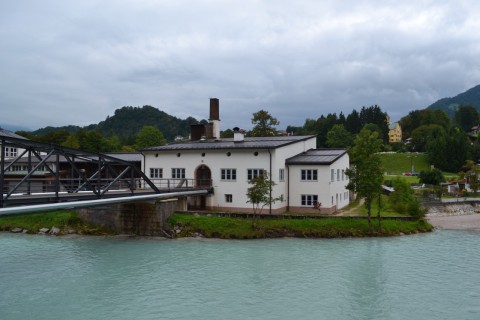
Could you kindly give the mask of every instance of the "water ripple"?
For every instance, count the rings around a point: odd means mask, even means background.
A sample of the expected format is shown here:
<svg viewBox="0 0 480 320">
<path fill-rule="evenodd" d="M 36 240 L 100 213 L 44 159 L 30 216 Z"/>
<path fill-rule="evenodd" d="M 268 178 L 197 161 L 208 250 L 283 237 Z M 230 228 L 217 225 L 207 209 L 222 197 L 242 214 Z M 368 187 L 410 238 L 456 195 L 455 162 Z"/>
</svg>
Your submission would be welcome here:
<svg viewBox="0 0 480 320">
<path fill-rule="evenodd" d="M 186 239 L 169 241 L 158 239 L 86 237 L 64 238 L 0 234 L 0 319 L 224 319 L 402 319 L 480 319 L 480 283 L 478 250 L 480 243 L 480 234 L 457 231 L 440 231 L 431 234 L 381 239 L 323 239 L 311 240 L 289 239 L 239 241 Z"/>
</svg>

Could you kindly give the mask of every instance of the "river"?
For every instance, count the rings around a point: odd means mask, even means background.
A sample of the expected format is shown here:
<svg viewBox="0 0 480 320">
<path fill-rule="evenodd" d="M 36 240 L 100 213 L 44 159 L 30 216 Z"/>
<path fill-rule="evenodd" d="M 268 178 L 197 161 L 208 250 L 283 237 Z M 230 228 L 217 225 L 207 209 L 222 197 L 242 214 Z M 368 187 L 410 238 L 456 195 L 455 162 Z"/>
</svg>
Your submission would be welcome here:
<svg viewBox="0 0 480 320">
<path fill-rule="evenodd" d="M 480 319 L 480 232 L 440 230 L 427 234 L 387 238 L 343 239 L 298 239 L 238 240 L 190 239 L 167 240 L 158 238 L 120 237 L 61 237 L 0 233 L 0 320 L 27 319 L 210 319 L 405 319 Z"/>
</svg>

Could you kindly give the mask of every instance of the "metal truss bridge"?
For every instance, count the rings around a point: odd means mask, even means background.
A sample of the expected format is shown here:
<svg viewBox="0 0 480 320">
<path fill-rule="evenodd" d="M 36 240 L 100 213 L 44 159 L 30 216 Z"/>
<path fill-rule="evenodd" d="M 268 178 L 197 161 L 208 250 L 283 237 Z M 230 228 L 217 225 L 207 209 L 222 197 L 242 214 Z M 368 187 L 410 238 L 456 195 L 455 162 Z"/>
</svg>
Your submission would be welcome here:
<svg viewBox="0 0 480 320">
<path fill-rule="evenodd" d="M 0 159 L 0 212 L 3 208 L 21 206 L 30 206 L 33 210 L 35 205 L 65 203 L 56 207 L 67 207 L 66 202 L 75 203 L 96 200 L 100 203 L 113 198 L 124 198 L 135 199 L 161 197 L 166 197 L 166 193 L 182 194 L 205 194 L 211 191 L 211 181 L 198 181 L 194 179 L 150 179 L 140 170 L 141 158 L 134 161 L 123 160 L 112 155 L 92 153 L 51 144 L 32 141 L 27 139 L 0 135 L 1 154 Z"/>
</svg>

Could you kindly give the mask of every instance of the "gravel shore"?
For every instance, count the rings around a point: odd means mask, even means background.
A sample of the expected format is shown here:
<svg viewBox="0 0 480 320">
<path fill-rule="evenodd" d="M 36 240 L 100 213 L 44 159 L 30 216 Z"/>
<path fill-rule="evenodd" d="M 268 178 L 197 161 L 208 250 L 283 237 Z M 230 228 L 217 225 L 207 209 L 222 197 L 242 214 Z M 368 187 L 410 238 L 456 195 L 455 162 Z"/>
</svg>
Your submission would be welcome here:
<svg viewBox="0 0 480 320">
<path fill-rule="evenodd" d="M 435 207 L 429 208 L 429 211 L 426 217 L 430 224 L 439 229 L 462 230 L 473 230 L 480 231 L 480 209 L 477 205 L 465 204 L 456 204 L 454 205 L 448 205 L 441 207 Z"/>
</svg>

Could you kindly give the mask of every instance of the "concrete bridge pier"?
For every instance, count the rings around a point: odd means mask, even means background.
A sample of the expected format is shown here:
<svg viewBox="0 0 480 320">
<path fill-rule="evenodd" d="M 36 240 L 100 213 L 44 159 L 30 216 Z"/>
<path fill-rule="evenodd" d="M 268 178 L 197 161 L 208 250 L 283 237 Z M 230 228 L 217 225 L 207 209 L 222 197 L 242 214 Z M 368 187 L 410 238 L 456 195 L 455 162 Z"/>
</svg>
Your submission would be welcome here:
<svg viewBox="0 0 480 320">
<path fill-rule="evenodd" d="M 133 234 L 141 236 L 168 236 L 170 233 L 166 221 L 177 209 L 179 204 L 182 209 L 182 200 L 186 204 L 186 200 L 176 198 L 167 199 L 113 204 L 78 209 L 80 218 L 86 221 L 97 224 L 122 234 Z"/>
</svg>

